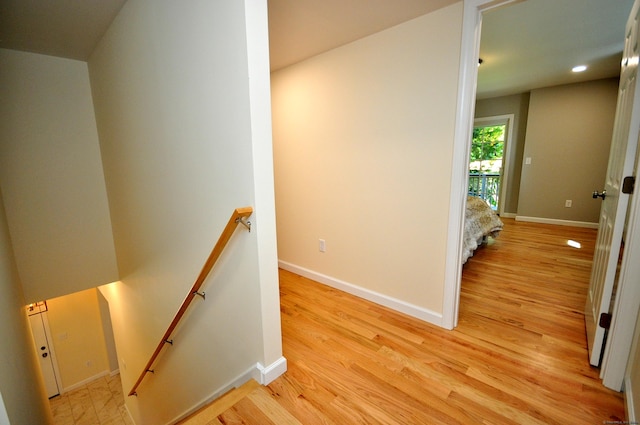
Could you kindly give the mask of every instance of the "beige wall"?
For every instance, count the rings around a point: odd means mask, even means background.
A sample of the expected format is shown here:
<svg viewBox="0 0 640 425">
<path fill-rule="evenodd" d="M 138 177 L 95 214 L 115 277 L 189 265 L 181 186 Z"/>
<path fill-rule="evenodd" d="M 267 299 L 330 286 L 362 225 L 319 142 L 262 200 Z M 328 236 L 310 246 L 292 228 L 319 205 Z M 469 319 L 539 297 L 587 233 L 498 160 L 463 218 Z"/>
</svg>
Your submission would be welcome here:
<svg viewBox="0 0 640 425">
<path fill-rule="evenodd" d="M 67 390 L 77 384 L 92 380 L 98 376 L 106 374 L 109 370 L 105 341 L 99 307 L 97 288 L 87 290 L 61 297 L 47 300 L 48 310 L 48 319 L 63 389 Z"/>
<path fill-rule="evenodd" d="M 0 179 L 14 251 L 27 302 L 39 301 L 74 292 L 117 280 L 118 276 L 104 181 L 86 63 L 36 54 L 0 49 L 0 90 L 3 99 L 0 106 Z"/>
<path fill-rule="evenodd" d="M 0 347 L 0 397 L 4 405 L 8 419 L 12 425 L 51 424 L 53 423 L 44 386 L 35 354 L 30 330 L 25 310 L 26 303 L 23 294 L 11 245 L 3 203 L 0 196 L 0 337 L 3 342 Z M 0 422 L 2 422 L 2 412 L 0 412 Z"/>
<path fill-rule="evenodd" d="M 515 95 L 487 99 L 477 100 L 475 107 L 475 118 L 482 118 L 496 116 L 513 114 L 514 118 L 512 138 L 509 142 L 507 150 L 507 159 L 509 172 L 507 176 L 507 192 L 504 201 L 504 212 L 510 214 L 516 214 L 518 210 L 518 201 L 520 185 L 520 176 L 522 168 L 523 155 L 526 131 L 529 102 L 529 93 L 524 93 Z"/>
<path fill-rule="evenodd" d="M 272 74 L 275 170 L 279 260 L 333 281 L 339 281 L 382 297 L 415 307 L 436 322 L 442 311 L 452 153 L 462 24 L 462 2 L 320 55 Z M 319 238 L 326 240 L 326 253 L 318 252 Z"/>
<path fill-rule="evenodd" d="M 522 166 L 518 211 L 519 216 L 573 221 L 591 223 L 598 223 L 601 204 L 599 200 L 592 200 L 591 193 L 595 190 L 602 190 L 605 178 L 616 106 L 618 82 L 616 78 L 535 90 L 531 92 L 525 147 L 523 157 L 531 157 L 531 164 Z M 572 200 L 573 207 L 565 208 L 565 200 Z"/>
<path fill-rule="evenodd" d="M 254 205 L 252 232 L 238 229 L 210 278 L 205 283 L 206 300 L 196 299 L 174 338 L 174 345 L 165 349 L 155 367 L 158 371 L 146 379 L 138 390 L 139 397 L 126 397 L 127 406 L 138 424 L 167 424 L 254 370 L 258 362 L 268 367 L 281 358 L 281 350 L 271 144 L 266 0 L 191 1 L 187 2 L 131 0 L 127 2 L 88 61 L 121 281 L 100 289 L 109 303 L 125 392 L 132 387 L 194 281 L 234 208 Z"/>
</svg>

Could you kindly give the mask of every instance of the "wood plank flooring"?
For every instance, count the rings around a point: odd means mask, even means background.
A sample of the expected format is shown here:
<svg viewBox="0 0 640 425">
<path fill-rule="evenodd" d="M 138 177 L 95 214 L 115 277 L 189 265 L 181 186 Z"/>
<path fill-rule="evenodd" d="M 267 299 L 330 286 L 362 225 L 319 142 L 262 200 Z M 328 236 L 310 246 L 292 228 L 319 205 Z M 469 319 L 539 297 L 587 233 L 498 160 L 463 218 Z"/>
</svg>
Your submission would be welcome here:
<svg viewBox="0 0 640 425">
<path fill-rule="evenodd" d="M 262 390 L 283 409 L 281 419 L 262 410 L 258 401 L 248 399 L 225 411 L 212 423 L 233 424 L 457 424 L 597 424 L 625 420 L 622 394 L 604 388 L 598 378 L 599 370 L 588 365 L 583 318 L 583 312 L 596 234 L 596 230 L 518 222 L 504 218 L 505 228 L 499 237 L 477 251 L 464 267 L 459 324 L 455 331 L 446 331 L 285 271 L 281 271 L 281 304 L 284 354 L 288 361 L 288 372 Z M 580 250 L 566 245 L 568 239 L 582 243 Z"/>
</svg>

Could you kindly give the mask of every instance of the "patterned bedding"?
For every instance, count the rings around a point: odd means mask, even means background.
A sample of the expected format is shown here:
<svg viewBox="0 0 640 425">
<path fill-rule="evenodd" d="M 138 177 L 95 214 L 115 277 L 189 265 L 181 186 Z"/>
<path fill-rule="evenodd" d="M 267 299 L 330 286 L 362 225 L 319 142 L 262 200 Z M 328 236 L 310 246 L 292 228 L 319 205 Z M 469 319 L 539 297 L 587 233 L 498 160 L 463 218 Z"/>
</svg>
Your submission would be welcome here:
<svg viewBox="0 0 640 425">
<path fill-rule="evenodd" d="M 503 228 L 503 224 L 497 215 L 482 198 L 468 196 L 465 217 L 462 260 L 463 264 L 473 255 L 473 251 L 481 244 L 484 237 L 489 236 L 496 237 Z"/>
</svg>

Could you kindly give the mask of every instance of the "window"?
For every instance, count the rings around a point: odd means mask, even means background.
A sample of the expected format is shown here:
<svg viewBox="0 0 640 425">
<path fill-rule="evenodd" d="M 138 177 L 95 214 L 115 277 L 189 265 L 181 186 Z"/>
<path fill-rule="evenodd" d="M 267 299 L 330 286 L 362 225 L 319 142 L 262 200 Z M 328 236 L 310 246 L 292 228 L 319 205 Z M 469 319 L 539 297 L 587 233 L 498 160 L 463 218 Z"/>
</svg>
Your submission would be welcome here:
<svg viewBox="0 0 640 425">
<path fill-rule="evenodd" d="M 494 210 L 498 209 L 499 198 L 501 185 L 501 173 L 503 165 L 503 158 L 505 143 L 505 135 L 506 125 L 494 125 L 490 126 L 482 126 L 474 127 L 471 147 L 469 169 L 469 195 L 478 196 L 485 200 Z"/>
</svg>

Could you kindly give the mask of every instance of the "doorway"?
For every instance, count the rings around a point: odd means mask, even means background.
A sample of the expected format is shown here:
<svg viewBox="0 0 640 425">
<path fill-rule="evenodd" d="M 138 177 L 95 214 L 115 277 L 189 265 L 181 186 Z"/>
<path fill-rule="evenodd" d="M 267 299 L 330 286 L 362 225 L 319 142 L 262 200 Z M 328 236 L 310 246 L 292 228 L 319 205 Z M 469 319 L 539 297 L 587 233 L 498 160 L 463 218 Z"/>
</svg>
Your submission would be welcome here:
<svg viewBox="0 0 640 425">
<path fill-rule="evenodd" d="M 44 381 L 46 392 L 49 399 L 60 394 L 62 386 L 59 381 L 60 374 L 58 370 L 52 343 L 53 342 L 48 321 L 46 301 L 30 304 L 27 309 L 28 318 L 31 328 L 36 356 L 39 360 L 39 364 Z"/>
</svg>

